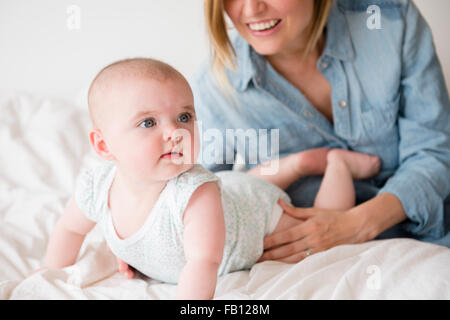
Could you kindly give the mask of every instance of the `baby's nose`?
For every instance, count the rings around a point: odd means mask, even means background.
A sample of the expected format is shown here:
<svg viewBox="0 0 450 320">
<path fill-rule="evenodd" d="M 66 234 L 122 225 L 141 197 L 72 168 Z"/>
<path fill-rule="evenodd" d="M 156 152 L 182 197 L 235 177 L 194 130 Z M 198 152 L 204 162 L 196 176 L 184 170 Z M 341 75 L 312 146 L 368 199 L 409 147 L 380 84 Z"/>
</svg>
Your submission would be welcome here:
<svg viewBox="0 0 450 320">
<path fill-rule="evenodd" d="M 183 137 L 181 132 L 179 128 L 174 124 L 169 124 L 164 128 L 163 137 L 164 141 L 170 141 L 170 140 L 176 143 L 182 142 L 181 141 Z"/>
</svg>

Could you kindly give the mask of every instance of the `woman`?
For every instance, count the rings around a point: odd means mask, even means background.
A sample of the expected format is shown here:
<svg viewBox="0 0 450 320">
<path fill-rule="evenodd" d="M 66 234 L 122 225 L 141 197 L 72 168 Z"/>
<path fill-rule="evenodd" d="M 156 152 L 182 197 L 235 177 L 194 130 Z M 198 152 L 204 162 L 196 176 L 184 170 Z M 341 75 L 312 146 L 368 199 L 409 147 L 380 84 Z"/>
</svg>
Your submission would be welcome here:
<svg viewBox="0 0 450 320">
<path fill-rule="evenodd" d="M 383 168 L 375 179 L 355 182 L 358 205 L 351 210 L 342 211 L 284 206 L 284 211 L 305 222 L 287 231 L 268 236 L 265 241 L 266 250 L 261 260 L 295 262 L 340 244 L 358 243 L 386 237 L 409 237 L 450 246 L 450 105 L 440 65 L 435 53 L 429 28 L 412 1 L 402 0 L 383 1 L 279 0 L 205 0 L 206 21 L 213 50 L 212 59 L 205 64 L 192 81 L 197 114 L 203 132 L 220 132 L 225 138 L 227 129 L 279 129 L 279 156 L 312 148 L 324 147 L 348 149 L 380 156 Z M 321 180 L 321 176 L 303 177 L 289 187 L 288 192 L 296 207 L 311 207 Z M 203 164 L 213 171 L 232 169 L 236 149 L 246 142 L 241 139 L 235 146 L 234 138 L 226 140 L 221 151 L 212 155 L 213 162 L 203 158 Z M 217 141 L 205 138 L 203 133 L 202 152 L 217 149 Z M 228 36 L 225 15 L 229 17 L 237 33 L 233 38 Z M 247 169 L 256 166 L 250 160 L 252 155 L 246 152 L 244 156 Z M 130 277 L 133 273 L 121 262 L 121 270 Z"/>
<path fill-rule="evenodd" d="M 412 1 L 387 1 L 269 0 L 205 0 L 206 21 L 213 50 L 212 60 L 202 67 L 192 82 L 198 119 L 202 121 L 202 130 L 219 129 L 225 137 L 227 129 L 279 129 L 280 156 L 310 148 L 335 147 L 377 155 L 382 159 L 383 170 L 375 179 L 355 182 L 359 206 L 344 212 L 311 208 L 296 208 L 285 206 L 285 211 L 306 222 L 291 230 L 267 237 L 265 243 L 266 251 L 262 259 L 296 262 L 307 256 L 341 244 L 359 243 L 377 238 L 405 236 L 450 246 L 450 105 L 440 65 L 436 55 L 429 28 Z M 322 177 L 315 176 L 300 179 L 287 190 L 295 206 L 311 207 Z M 222 153 L 212 158 L 223 160 L 203 164 L 213 171 L 231 169 L 230 156 L 237 150 L 234 141 L 226 141 Z M 238 34 L 230 39 L 226 27 L 225 14 L 229 17 Z M 252 166 L 248 152 L 244 155 L 247 169 Z M 213 142 L 203 141 L 203 150 L 210 150 Z M 380 13 L 371 10 L 376 3 Z M 378 17 L 381 25 L 371 24 Z"/>
</svg>

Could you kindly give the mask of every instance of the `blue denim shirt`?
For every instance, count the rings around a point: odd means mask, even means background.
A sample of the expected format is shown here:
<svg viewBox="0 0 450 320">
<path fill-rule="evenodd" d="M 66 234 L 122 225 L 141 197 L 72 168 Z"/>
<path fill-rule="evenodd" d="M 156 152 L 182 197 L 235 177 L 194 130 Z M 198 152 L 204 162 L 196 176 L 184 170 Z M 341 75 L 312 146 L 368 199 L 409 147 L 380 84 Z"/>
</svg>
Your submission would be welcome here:
<svg viewBox="0 0 450 320">
<path fill-rule="evenodd" d="M 210 65 L 206 62 L 192 80 L 197 117 L 201 122 L 201 132 L 213 129 L 225 136 L 227 129 L 279 129 L 279 156 L 307 149 L 321 147 L 340 148 L 377 155 L 382 159 L 382 170 L 378 176 L 363 182 L 375 190 L 370 197 L 383 193 L 391 193 L 399 198 L 409 219 L 400 225 L 403 233 L 397 231 L 394 236 L 409 236 L 450 246 L 450 105 L 441 67 L 435 52 L 430 29 L 412 1 L 403 0 L 381 1 L 349 1 L 334 1 L 326 26 L 326 41 L 325 48 L 317 63 L 317 67 L 331 84 L 333 124 L 313 107 L 303 94 L 272 68 L 266 59 L 255 52 L 243 38 L 236 36 L 232 42 L 237 55 L 237 73 L 228 69 L 228 77 L 234 90 L 235 104 L 217 87 L 210 71 Z M 231 169 L 236 146 L 227 139 L 218 157 L 223 160 L 219 164 L 201 162 L 212 171 Z M 381 29 L 368 29 L 367 22 L 370 16 L 366 9 L 373 4 L 378 5 L 381 10 Z M 208 150 L 208 144 L 218 142 L 202 136 L 202 151 Z M 257 164 L 250 162 L 248 153 L 244 156 L 247 169 Z M 317 187 L 313 193 L 306 192 L 303 196 L 314 197 Z"/>
</svg>

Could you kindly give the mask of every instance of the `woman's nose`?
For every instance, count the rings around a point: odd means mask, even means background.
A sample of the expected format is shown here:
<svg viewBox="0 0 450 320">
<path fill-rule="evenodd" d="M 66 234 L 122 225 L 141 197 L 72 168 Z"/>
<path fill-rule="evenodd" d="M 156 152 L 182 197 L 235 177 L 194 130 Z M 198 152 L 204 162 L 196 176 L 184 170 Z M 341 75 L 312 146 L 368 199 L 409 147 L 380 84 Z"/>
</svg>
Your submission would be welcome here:
<svg viewBox="0 0 450 320">
<path fill-rule="evenodd" d="M 264 9 L 266 5 L 263 0 L 244 0 L 243 14 L 247 17 L 254 17 L 261 13 Z"/>
</svg>

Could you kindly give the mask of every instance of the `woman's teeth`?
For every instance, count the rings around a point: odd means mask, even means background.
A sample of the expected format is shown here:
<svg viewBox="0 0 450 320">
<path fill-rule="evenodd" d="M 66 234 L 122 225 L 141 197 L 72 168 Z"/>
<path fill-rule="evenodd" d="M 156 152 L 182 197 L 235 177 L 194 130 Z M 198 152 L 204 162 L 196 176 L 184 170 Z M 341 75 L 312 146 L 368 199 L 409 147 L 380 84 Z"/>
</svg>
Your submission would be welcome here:
<svg viewBox="0 0 450 320">
<path fill-rule="evenodd" d="M 279 19 L 277 20 L 271 20 L 267 22 L 263 23 L 253 23 L 249 24 L 250 29 L 254 31 L 262 31 L 273 28 L 276 25 L 282 20 Z"/>
</svg>

